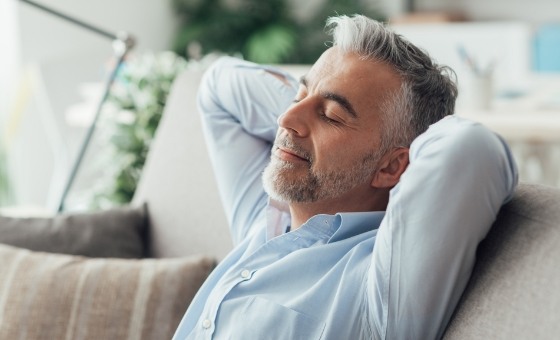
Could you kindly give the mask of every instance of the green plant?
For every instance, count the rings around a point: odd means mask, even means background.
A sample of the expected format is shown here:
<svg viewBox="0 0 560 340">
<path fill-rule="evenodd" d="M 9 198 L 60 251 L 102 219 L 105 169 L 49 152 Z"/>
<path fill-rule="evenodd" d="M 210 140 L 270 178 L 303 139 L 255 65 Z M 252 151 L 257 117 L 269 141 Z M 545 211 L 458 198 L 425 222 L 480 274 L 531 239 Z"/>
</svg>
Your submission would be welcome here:
<svg viewBox="0 0 560 340">
<path fill-rule="evenodd" d="M 302 4 L 289 0 L 172 0 L 181 22 L 181 27 L 175 41 L 175 51 L 180 54 L 196 58 L 207 53 L 217 51 L 229 54 L 240 53 L 245 59 L 261 63 L 301 63 L 306 64 L 314 62 L 325 49 L 325 42 L 328 38 L 324 30 L 325 21 L 328 16 L 359 13 L 382 20 L 382 16 L 374 1 L 342 0 L 325 0 L 309 14 L 303 15 L 296 15 Z"/>
<path fill-rule="evenodd" d="M 291 56 L 283 62 L 289 63 L 304 64 L 313 64 L 325 50 L 331 38 L 327 33 L 325 29 L 326 19 L 331 16 L 340 15 L 351 15 L 359 13 L 380 21 L 386 20 L 380 7 L 378 1 L 372 0 L 365 1 L 355 0 L 323 0 L 320 5 L 305 18 L 298 23 L 298 33 L 297 48 Z"/>
<path fill-rule="evenodd" d="M 196 47 L 200 47 L 202 54 L 218 51 L 229 54 L 240 53 L 251 60 L 266 63 L 280 62 L 292 52 L 296 36 L 295 27 L 287 11 L 287 7 L 284 0 L 270 0 L 266 1 L 252 0 L 174 0 L 173 3 L 177 13 L 183 23 L 175 42 L 175 50 L 184 55 L 190 52 L 191 56 L 197 57 Z M 264 40 L 271 42 L 263 45 Z"/>
<path fill-rule="evenodd" d="M 171 52 L 163 52 L 156 54 L 146 54 L 134 59 L 128 60 L 121 70 L 108 98 L 107 104 L 104 109 L 101 133 L 101 138 L 110 142 L 111 150 L 106 155 L 106 159 L 101 160 L 104 166 L 104 174 L 97 184 L 93 201 L 93 207 L 101 208 L 128 203 L 132 199 L 153 137 L 162 115 L 165 104 L 173 82 L 177 75 L 187 67 L 187 62 L 181 57 Z"/>
</svg>

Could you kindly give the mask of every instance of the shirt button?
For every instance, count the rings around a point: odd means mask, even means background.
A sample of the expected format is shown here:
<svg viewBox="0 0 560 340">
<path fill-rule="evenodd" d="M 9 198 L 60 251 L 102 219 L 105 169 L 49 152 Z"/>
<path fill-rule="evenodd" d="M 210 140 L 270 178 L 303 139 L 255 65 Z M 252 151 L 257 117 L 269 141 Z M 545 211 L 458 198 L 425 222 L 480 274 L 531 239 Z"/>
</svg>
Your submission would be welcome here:
<svg viewBox="0 0 560 340">
<path fill-rule="evenodd" d="M 205 319 L 202 323 L 202 327 L 205 329 L 207 329 L 211 327 L 212 323 L 209 319 Z"/>
<path fill-rule="evenodd" d="M 246 269 L 241 272 L 241 277 L 244 279 L 246 279 L 250 277 L 250 271 Z"/>
</svg>

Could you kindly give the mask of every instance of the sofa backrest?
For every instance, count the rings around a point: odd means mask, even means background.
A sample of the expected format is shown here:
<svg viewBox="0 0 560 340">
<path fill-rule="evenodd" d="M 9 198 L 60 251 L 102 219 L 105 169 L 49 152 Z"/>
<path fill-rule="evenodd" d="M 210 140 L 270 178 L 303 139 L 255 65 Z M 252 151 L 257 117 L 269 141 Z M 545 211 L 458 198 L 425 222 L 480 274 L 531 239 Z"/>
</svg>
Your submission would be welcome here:
<svg viewBox="0 0 560 340">
<path fill-rule="evenodd" d="M 147 202 L 148 206 L 150 230 L 149 235 L 149 254 L 154 257 L 176 257 L 194 254 L 204 254 L 221 259 L 231 250 L 232 246 L 227 226 L 226 218 L 221 205 L 201 127 L 201 123 L 196 104 L 197 89 L 203 72 L 199 70 L 188 70 L 178 76 L 169 95 L 164 112 L 148 155 L 143 172 L 134 197 L 133 203 Z"/>
<path fill-rule="evenodd" d="M 477 252 L 477 260 L 472 276 L 449 324 L 444 339 L 555 339 L 560 337 L 560 190 L 538 185 L 520 184 L 513 199 L 502 208 L 496 221 L 486 238 L 480 245 Z"/>
</svg>

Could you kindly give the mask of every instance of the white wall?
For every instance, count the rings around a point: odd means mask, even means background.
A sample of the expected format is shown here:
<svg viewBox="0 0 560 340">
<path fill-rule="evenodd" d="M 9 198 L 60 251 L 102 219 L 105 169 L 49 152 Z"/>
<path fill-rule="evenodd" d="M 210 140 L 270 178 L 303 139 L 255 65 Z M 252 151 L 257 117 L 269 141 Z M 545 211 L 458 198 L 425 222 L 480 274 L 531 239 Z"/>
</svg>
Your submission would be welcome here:
<svg viewBox="0 0 560 340">
<path fill-rule="evenodd" d="M 383 14 L 389 17 L 395 15 L 402 14 L 405 9 L 406 4 L 406 0 L 357 0 L 361 3 L 374 9 L 382 11 Z M 308 0 L 304 1 L 298 0 L 289 0 L 295 17 L 303 21 L 311 17 L 314 11 L 323 6 L 326 0 Z"/>
<path fill-rule="evenodd" d="M 19 68 L 19 49 L 17 35 L 17 21 L 16 10 L 17 8 L 15 0 L 1 0 L 0 5 L 0 102 L 0 171 L 4 172 L 8 169 L 8 165 L 4 155 L 5 149 L 10 146 L 11 135 L 8 130 L 9 121 L 9 117 L 13 116 L 12 112 L 15 102 L 13 99 L 16 92 L 17 82 L 17 76 Z M 9 188 L 4 187 L 0 187 L 0 204 L 7 204 L 4 199 L 8 197 Z"/>
<path fill-rule="evenodd" d="M 3 121 L 6 117 L 10 106 L 10 100 L 13 96 L 17 71 L 19 63 L 19 49 L 17 35 L 17 17 L 16 15 L 17 5 L 15 0 L 2 0 L 0 3 L 0 52 L 0 84 L 0 128 Z"/>
<path fill-rule="evenodd" d="M 38 2 L 69 15 L 87 22 L 109 31 L 129 31 L 137 37 L 138 41 L 137 51 L 152 50 L 161 50 L 169 47 L 175 27 L 175 21 L 169 0 L 98 0 L 94 1 L 86 0 L 39 0 Z M 63 21 L 21 2 L 19 8 L 23 60 L 47 60 L 88 51 L 110 52 L 110 44 L 106 40 Z"/>
</svg>

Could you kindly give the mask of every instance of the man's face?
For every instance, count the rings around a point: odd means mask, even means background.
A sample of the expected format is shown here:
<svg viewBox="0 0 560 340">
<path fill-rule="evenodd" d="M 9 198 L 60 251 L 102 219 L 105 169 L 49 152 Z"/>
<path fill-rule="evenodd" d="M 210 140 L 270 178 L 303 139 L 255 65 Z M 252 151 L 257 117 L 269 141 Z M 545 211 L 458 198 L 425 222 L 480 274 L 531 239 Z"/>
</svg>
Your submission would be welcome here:
<svg viewBox="0 0 560 340">
<path fill-rule="evenodd" d="M 265 170 L 263 177 L 263 183 L 268 194 L 275 199 L 292 203 L 307 203 L 339 198 L 353 191 L 370 186 L 381 156 L 380 141 L 381 121 L 380 106 L 388 96 L 400 87 L 399 77 L 393 69 L 385 64 L 369 60 L 363 60 L 355 54 L 344 54 L 334 47 L 326 51 L 302 80 L 294 102 L 278 120 L 280 127 L 272 150 L 271 161 Z"/>
</svg>

